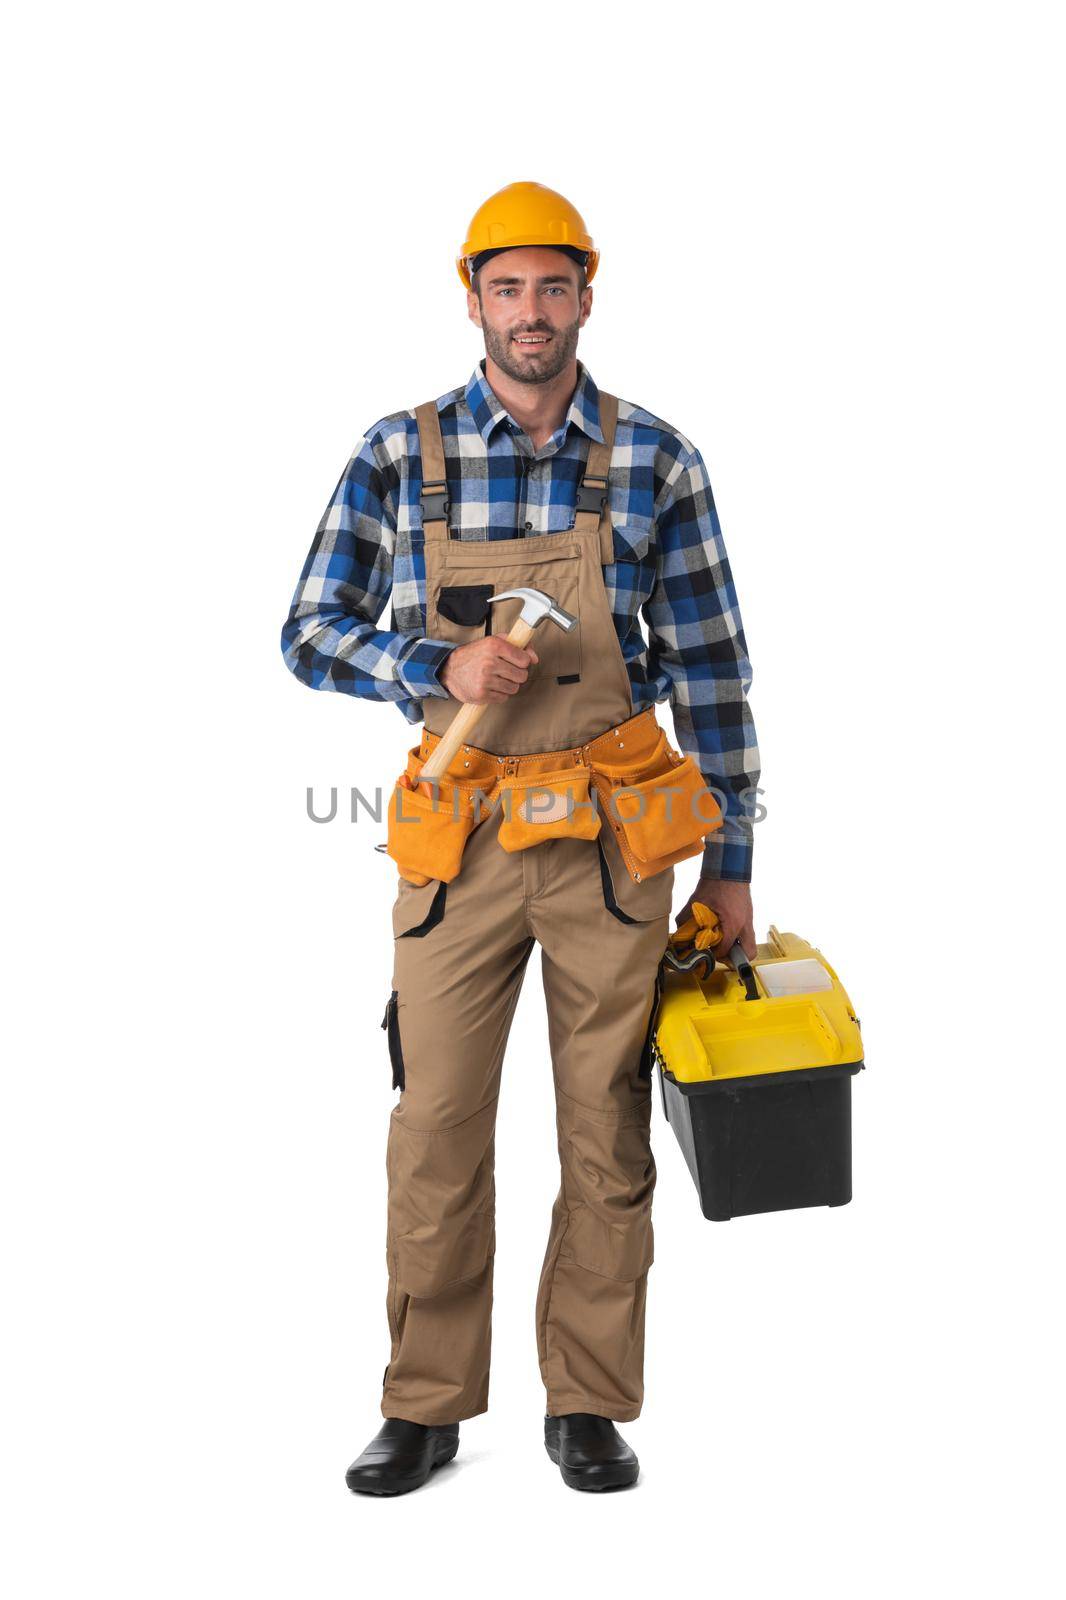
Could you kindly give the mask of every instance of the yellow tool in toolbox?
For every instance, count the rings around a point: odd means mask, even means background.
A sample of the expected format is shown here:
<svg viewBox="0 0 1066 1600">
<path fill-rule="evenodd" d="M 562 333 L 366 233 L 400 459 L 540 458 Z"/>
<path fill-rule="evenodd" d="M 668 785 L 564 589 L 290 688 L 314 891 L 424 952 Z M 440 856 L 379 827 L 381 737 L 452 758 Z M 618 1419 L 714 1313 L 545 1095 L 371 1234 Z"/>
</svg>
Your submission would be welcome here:
<svg viewBox="0 0 1066 1600">
<path fill-rule="evenodd" d="M 839 1206 L 851 1200 L 851 1078 L 864 1066 L 860 1024 L 842 983 L 820 951 L 799 936 L 772 928 L 750 963 L 738 942 L 729 953 L 728 964 L 714 958 L 720 934 L 714 912 L 696 903 L 691 920 L 672 935 L 660 971 L 660 996 L 652 1043 L 653 1057 L 659 1068 L 664 1112 L 679 1142 L 699 1192 L 703 1213 L 709 1220 L 808 1206 Z"/>
</svg>

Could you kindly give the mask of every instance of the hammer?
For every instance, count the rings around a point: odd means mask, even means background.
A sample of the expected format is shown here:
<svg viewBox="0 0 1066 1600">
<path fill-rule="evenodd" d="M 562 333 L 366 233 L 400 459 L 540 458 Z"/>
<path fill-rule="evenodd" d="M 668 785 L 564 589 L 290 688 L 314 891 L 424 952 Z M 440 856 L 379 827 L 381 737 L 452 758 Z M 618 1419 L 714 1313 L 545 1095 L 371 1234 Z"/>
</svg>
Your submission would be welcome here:
<svg viewBox="0 0 1066 1600">
<path fill-rule="evenodd" d="M 528 587 L 521 587 L 491 596 L 490 604 L 511 598 L 518 598 L 523 602 L 520 614 L 506 637 L 508 642 L 525 649 L 534 632 L 546 619 L 568 632 L 576 626 L 578 619 L 560 606 L 547 593 Z M 417 783 L 440 777 L 486 708 L 486 704 L 471 702 L 463 705 L 418 774 Z"/>
</svg>

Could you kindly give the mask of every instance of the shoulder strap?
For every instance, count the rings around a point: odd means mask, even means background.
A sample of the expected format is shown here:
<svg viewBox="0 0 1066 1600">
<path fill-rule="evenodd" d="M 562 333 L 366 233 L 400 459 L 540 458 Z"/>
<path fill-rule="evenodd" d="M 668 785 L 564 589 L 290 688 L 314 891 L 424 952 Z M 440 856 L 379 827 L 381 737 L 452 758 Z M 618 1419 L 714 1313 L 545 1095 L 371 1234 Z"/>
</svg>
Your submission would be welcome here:
<svg viewBox="0 0 1066 1600">
<path fill-rule="evenodd" d="M 415 407 L 415 414 L 419 435 L 422 469 L 421 506 L 425 541 L 448 541 L 448 516 L 450 505 L 447 489 L 443 443 L 436 402 L 432 400 Z"/>
<path fill-rule="evenodd" d="M 603 443 L 591 441 L 583 477 L 577 493 L 575 526 L 578 530 L 599 528 L 602 564 L 614 561 L 613 543 L 607 511 L 609 474 L 617 420 L 618 400 L 602 390 L 599 395 L 599 412 Z M 447 489 L 443 443 L 435 399 L 415 407 L 422 464 L 421 505 L 425 542 L 449 539 L 448 516 L 450 505 Z"/>
<path fill-rule="evenodd" d="M 612 395 L 600 390 L 599 397 L 599 414 L 603 443 L 591 441 L 582 482 L 577 491 L 575 526 L 577 530 L 599 528 L 601 564 L 608 564 L 615 560 L 608 507 L 609 495 L 608 490 L 609 474 L 617 421 L 618 399 Z"/>
</svg>

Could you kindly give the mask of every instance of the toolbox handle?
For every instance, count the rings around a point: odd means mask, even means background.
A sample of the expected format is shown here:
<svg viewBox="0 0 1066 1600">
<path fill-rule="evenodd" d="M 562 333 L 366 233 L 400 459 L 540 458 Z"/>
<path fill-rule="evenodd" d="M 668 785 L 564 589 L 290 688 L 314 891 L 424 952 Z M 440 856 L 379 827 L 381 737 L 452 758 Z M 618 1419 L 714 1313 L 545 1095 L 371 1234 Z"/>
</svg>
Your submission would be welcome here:
<svg viewBox="0 0 1066 1600">
<path fill-rule="evenodd" d="M 746 1000 L 756 1000 L 760 997 L 757 983 L 752 966 L 739 940 L 730 948 L 727 960 L 734 968 L 744 987 Z"/>
</svg>

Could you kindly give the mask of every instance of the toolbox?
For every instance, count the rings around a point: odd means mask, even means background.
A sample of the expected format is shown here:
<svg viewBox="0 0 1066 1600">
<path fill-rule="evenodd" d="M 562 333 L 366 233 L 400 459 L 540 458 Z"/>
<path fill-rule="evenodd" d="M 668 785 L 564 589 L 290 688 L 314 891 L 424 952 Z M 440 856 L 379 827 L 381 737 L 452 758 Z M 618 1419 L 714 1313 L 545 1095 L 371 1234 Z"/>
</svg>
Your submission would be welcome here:
<svg viewBox="0 0 1066 1600">
<path fill-rule="evenodd" d="M 844 1205 L 852 1198 L 851 1125 L 851 1078 L 864 1066 L 860 1023 L 836 973 L 818 950 L 797 935 L 772 928 L 750 964 L 738 944 L 732 948 L 733 965 L 715 961 L 712 952 L 694 953 L 681 963 L 668 951 L 660 972 L 660 995 L 651 1051 L 659 1072 L 664 1112 L 681 1146 L 698 1191 L 703 1214 L 710 1220 L 803 1207 Z"/>
</svg>

